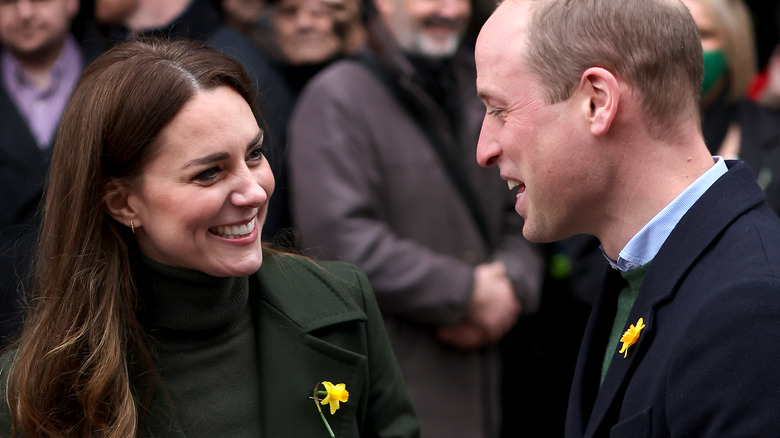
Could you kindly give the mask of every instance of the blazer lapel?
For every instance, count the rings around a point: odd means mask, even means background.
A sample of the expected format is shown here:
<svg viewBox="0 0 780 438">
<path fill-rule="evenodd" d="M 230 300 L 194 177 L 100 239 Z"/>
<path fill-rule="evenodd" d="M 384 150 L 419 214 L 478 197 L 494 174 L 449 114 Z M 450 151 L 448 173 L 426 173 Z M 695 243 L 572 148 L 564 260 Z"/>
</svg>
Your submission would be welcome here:
<svg viewBox="0 0 780 438">
<path fill-rule="evenodd" d="M 584 435 L 593 411 L 594 403 L 599 391 L 599 381 L 604 351 L 616 309 L 617 294 L 626 283 L 616 271 L 609 270 L 603 282 L 602 290 L 595 302 L 584 333 L 574 374 L 566 421 L 566 437 L 580 437 Z"/>
<path fill-rule="evenodd" d="M 745 163 L 727 162 L 731 170 L 714 184 L 692 207 L 683 217 L 674 229 L 651 263 L 637 298 L 630 313 L 624 331 L 631 324 L 636 324 L 639 318 L 643 318 L 645 326 L 636 344 L 630 347 L 626 358 L 618 354 L 618 347 L 596 398 L 584 436 L 591 437 L 608 432 L 605 428 L 611 425 L 619 411 L 627 384 L 634 369 L 652 343 L 656 310 L 672 300 L 679 283 L 706 249 L 731 222 L 745 211 L 756 206 L 764 199 L 764 195 L 754 181 Z M 744 191 L 746 179 L 755 187 L 755 191 Z M 606 336 L 602 330 L 597 336 Z M 599 307 L 605 307 L 606 303 L 601 303 Z M 593 373 L 593 366 L 588 372 Z M 595 361 L 591 357 L 586 360 Z"/>
<path fill-rule="evenodd" d="M 358 400 L 368 395 L 361 393 L 367 369 L 367 357 L 336 346 L 328 340 L 343 337 L 343 330 L 327 330 L 332 326 L 351 321 L 365 321 L 365 314 L 339 294 L 338 289 L 329 286 L 325 271 L 318 274 L 299 264 L 285 264 L 280 268 L 270 260 L 265 263 L 259 280 L 262 297 L 256 302 L 258 337 L 258 346 L 260 353 L 262 406 L 260 415 L 265 437 L 328 437 L 327 430 L 311 397 L 317 382 L 329 381 L 334 384 L 345 383 L 351 402 L 342 403 L 339 410 L 332 416 L 328 405 L 320 406 L 331 427 L 338 437 L 348 437 L 353 429 L 352 420 L 357 417 Z M 330 293 L 312 293 L 313 289 L 327 289 Z"/>
</svg>

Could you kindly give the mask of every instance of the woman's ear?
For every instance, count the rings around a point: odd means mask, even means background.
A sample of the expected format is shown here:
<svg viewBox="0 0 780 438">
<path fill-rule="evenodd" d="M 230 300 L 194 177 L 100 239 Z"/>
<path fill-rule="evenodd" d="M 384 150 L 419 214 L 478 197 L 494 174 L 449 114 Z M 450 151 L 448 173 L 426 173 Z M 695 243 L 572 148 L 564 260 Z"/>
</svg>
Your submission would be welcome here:
<svg viewBox="0 0 780 438">
<path fill-rule="evenodd" d="M 129 227 L 141 227 L 140 220 L 128 201 L 129 193 L 129 188 L 113 179 L 108 181 L 105 187 L 104 204 L 107 211 L 115 220 Z"/>
<path fill-rule="evenodd" d="M 608 132 L 612 123 L 616 116 L 620 99 L 620 90 L 618 82 L 614 75 L 606 69 L 598 67 L 591 67 L 582 74 L 579 90 L 582 94 L 585 108 L 587 122 L 589 123 L 591 132 L 594 136 L 602 136 Z"/>
</svg>

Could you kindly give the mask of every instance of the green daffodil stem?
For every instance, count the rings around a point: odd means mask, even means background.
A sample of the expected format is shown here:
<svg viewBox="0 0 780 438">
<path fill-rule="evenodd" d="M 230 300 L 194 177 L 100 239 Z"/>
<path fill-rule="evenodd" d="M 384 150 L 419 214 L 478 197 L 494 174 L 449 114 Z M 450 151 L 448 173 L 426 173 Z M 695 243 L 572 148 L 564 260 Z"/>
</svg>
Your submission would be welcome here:
<svg viewBox="0 0 780 438">
<path fill-rule="evenodd" d="M 330 426 L 321 409 L 319 397 L 317 396 L 322 395 L 318 392 L 319 382 L 318 382 L 314 389 L 313 396 L 314 401 L 320 416 L 326 427 L 331 438 L 335 438 L 335 435 Z"/>
</svg>

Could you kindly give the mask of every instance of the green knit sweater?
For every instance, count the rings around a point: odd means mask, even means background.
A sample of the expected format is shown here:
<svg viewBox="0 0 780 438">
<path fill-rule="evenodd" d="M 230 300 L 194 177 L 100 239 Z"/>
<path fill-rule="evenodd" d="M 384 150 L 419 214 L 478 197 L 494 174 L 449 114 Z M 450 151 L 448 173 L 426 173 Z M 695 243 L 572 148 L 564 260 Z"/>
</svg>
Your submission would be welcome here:
<svg viewBox="0 0 780 438">
<path fill-rule="evenodd" d="M 626 329 L 627 319 L 640 290 L 642 283 L 651 263 L 649 262 L 637 268 L 626 272 L 621 272 L 621 276 L 626 280 L 627 284 L 617 298 L 617 305 L 616 314 L 607 344 L 601 372 L 600 383 L 603 383 L 610 364 L 618 350 L 619 341 Z"/>
<path fill-rule="evenodd" d="M 189 437 L 258 437 L 261 429 L 260 404 L 258 347 L 249 300 L 248 278 L 218 278 L 194 271 L 172 268 L 144 258 L 133 262 L 132 266 L 141 302 L 139 317 L 151 336 L 151 346 L 155 355 L 156 365 L 173 406 L 170 415 L 177 417 L 185 435 Z"/>
</svg>

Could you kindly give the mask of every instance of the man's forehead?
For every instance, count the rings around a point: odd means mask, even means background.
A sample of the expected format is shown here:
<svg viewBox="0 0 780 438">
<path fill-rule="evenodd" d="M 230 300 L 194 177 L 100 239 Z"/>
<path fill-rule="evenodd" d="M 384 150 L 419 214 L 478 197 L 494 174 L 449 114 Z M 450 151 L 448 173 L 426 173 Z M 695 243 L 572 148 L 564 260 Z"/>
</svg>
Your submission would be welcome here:
<svg viewBox="0 0 780 438">
<path fill-rule="evenodd" d="M 525 46 L 525 31 L 527 27 L 527 8 L 516 0 L 507 0 L 500 5 L 483 26 L 476 41 L 475 52 L 475 58 L 505 55 L 509 53 L 519 53 Z"/>
<path fill-rule="evenodd" d="M 530 13 L 529 7 L 527 2 L 518 0 L 506 0 L 499 5 L 483 26 L 482 31 L 487 31 L 496 32 L 507 37 L 511 36 L 513 38 L 522 37 L 527 27 L 527 19 Z"/>
</svg>

